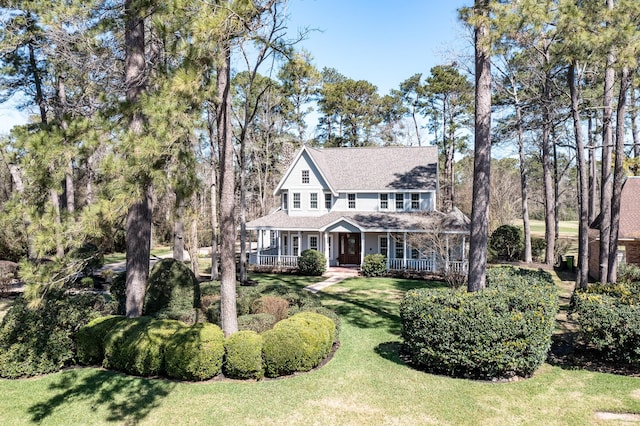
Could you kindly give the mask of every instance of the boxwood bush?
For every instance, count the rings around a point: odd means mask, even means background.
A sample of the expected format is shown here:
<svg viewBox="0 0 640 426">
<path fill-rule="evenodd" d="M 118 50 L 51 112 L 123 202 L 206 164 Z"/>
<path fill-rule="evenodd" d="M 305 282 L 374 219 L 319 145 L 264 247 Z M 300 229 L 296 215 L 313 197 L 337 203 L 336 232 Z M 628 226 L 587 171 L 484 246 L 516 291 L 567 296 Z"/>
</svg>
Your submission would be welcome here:
<svg viewBox="0 0 640 426">
<path fill-rule="evenodd" d="M 113 328 L 118 326 L 121 322 L 125 320 L 125 316 L 115 315 L 109 315 L 94 319 L 84 326 L 79 329 L 76 335 L 77 355 L 78 363 L 82 365 L 102 365 L 104 357 L 104 339 Z"/>
<path fill-rule="evenodd" d="M 548 273 L 507 268 L 494 268 L 487 272 L 488 288 L 474 293 L 450 289 L 421 289 L 409 291 L 401 303 L 400 308 L 404 346 L 414 364 L 428 371 L 452 376 L 485 379 L 519 376 L 528 377 L 544 362 L 549 348 L 558 308 L 557 291 Z"/>
<path fill-rule="evenodd" d="M 94 318 L 110 313 L 109 301 L 101 295 L 87 294 L 69 295 L 60 290 L 53 290 L 48 293 L 37 308 L 28 308 L 28 301 L 21 297 L 17 298 L 0 325 L 0 377 L 15 378 L 54 372 L 76 363 L 76 354 L 75 335 L 78 329 Z"/>
<path fill-rule="evenodd" d="M 238 379 L 259 379 L 263 377 L 264 373 L 262 359 L 262 337 L 254 331 L 248 330 L 236 332 L 225 340 L 225 350 L 226 356 L 223 368 L 226 377 Z"/>
<path fill-rule="evenodd" d="M 307 371 L 317 366 L 329 353 L 335 338 L 335 326 L 332 320 L 320 314 L 309 312 L 304 312 L 295 315 L 276 324 L 273 329 L 263 333 L 263 357 L 265 373 L 268 377 L 275 377 L 301 371 Z"/>
<path fill-rule="evenodd" d="M 143 313 L 161 319 L 174 319 L 189 323 L 195 323 L 196 309 L 200 307 L 200 293 L 199 282 L 193 273 L 185 264 L 174 259 L 163 259 L 155 264 L 150 273 L 145 297 Z"/>
<path fill-rule="evenodd" d="M 323 253 L 313 249 L 307 249 L 302 252 L 298 260 L 298 270 L 300 275 L 311 276 L 321 276 L 326 270 L 326 259 Z"/>
<path fill-rule="evenodd" d="M 166 344 L 175 332 L 188 326 L 181 322 L 173 320 L 160 320 L 149 317 L 141 317 L 137 318 L 129 318 L 119 323 L 117 327 L 112 328 L 105 337 L 104 344 L 104 356 L 103 367 L 119 370 L 133 375 L 146 376 L 160 375 L 165 373 L 164 353 Z"/>
<path fill-rule="evenodd" d="M 216 325 L 208 323 L 199 323 L 187 328 L 180 329 L 169 338 L 164 351 L 166 372 L 169 377 L 184 380 L 206 380 L 220 374 L 224 356 L 224 336 L 222 330 Z"/>
<path fill-rule="evenodd" d="M 362 274 L 367 277 L 371 277 L 384 276 L 386 273 L 386 257 L 381 254 L 366 254 L 361 269 Z"/>
<path fill-rule="evenodd" d="M 489 247 L 493 250 L 500 259 L 509 260 L 515 260 L 519 257 L 523 247 L 523 238 L 521 228 L 511 225 L 503 225 L 494 230 L 489 239 Z"/>
<path fill-rule="evenodd" d="M 586 290 L 580 289 L 575 292 L 572 299 L 571 316 L 576 319 L 583 342 L 594 347 L 602 353 L 603 358 L 612 361 L 636 364 L 640 363 L 640 299 L 640 282 L 629 282 L 615 285 L 605 284 L 598 284 L 590 285 Z"/>
</svg>

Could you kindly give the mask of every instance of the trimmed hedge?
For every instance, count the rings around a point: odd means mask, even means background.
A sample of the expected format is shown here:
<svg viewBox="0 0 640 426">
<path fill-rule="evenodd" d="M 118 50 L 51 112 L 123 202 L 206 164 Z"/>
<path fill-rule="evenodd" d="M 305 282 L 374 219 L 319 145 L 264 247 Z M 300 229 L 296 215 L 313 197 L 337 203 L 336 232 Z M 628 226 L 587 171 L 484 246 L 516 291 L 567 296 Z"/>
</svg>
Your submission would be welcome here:
<svg viewBox="0 0 640 426">
<path fill-rule="evenodd" d="M 401 303 L 400 312 L 403 329 L 404 346 L 413 363 L 428 371 L 452 376 L 483 379 L 502 378 L 517 376 L 529 377 L 544 361 L 550 346 L 558 307 L 557 290 L 548 273 L 507 268 L 494 268 L 487 272 L 488 288 L 474 293 L 449 289 L 422 289 L 409 291 Z"/>
<path fill-rule="evenodd" d="M 575 291 L 572 299 L 571 316 L 577 320 L 583 341 L 601 351 L 603 358 L 613 361 L 635 364 L 640 363 L 640 299 L 640 282 L 613 285 L 607 284 L 598 284 L 590 285 L 586 290 L 580 289 Z"/>
<path fill-rule="evenodd" d="M 224 356 L 224 336 L 222 330 L 216 325 L 205 323 L 197 323 L 188 328 L 180 329 L 170 337 L 166 345 L 164 353 L 167 376 L 182 380 L 206 380 L 220 374 Z"/>
<path fill-rule="evenodd" d="M 79 329 L 76 335 L 77 353 L 77 359 L 79 364 L 84 365 L 101 365 L 104 358 L 104 339 L 112 329 L 125 320 L 125 316 L 115 315 L 108 315 L 110 316 L 98 317 Z"/>
<path fill-rule="evenodd" d="M 262 359 L 262 337 L 254 331 L 248 330 L 236 332 L 225 340 L 225 348 L 226 356 L 223 370 L 226 377 L 238 379 L 259 379 L 263 377 L 264 373 Z"/>
<path fill-rule="evenodd" d="M 309 276 L 321 276 L 326 270 L 326 259 L 323 253 L 313 249 L 308 249 L 303 251 L 298 259 L 298 271 L 300 275 Z"/>
<path fill-rule="evenodd" d="M 75 364 L 76 354 L 75 335 L 78 329 L 94 318 L 111 312 L 108 300 L 101 295 L 86 294 L 68 295 L 61 291 L 51 291 L 43 299 L 40 306 L 32 309 L 27 307 L 28 303 L 23 297 L 19 297 L 5 316 L 0 327 L 0 377 L 15 378 L 38 375 L 58 371 L 65 367 Z"/>
<path fill-rule="evenodd" d="M 267 330 L 272 329 L 277 322 L 276 318 L 272 315 L 267 313 L 261 313 L 257 314 L 242 315 L 238 317 L 238 330 L 249 330 L 261 333 Z"/>
<path fill-rule="evenodd" d="M 200 289 L 198 280 L 193 273 L 185 264 L 174 259 L 163 259 L 154 265 L 150 273 L 145 298 L 143 311 L 145 315 L 149 315 L 161 319 L 171 319 L 183 321 L 191 324 L 195 322 L 196 309 L 200 307 Z"/>
<path fill-rule="evenodd" d="M 289 315 L 291 316 L 303 312 L 311 312 L 323 315 L 330 319 L 334 322 L 335 327 L 335 331 L 334 342 L 338 342 L 341 329 L 341 321 L 338 315 L 332 310 L 328 308 L 320 306 L 307 306 L 300 308 L 289 308 Z"/>
<path fill-rule="evenodd" d="M 383 276 L 387 273 L 386 262 L 386 257 L 381 254 L 369 254 L 365 255 L 361 270 L 362 274 L 367 277 L 372 277 Z"/>
<path fill-rule="evenodd" d="M 165 373 L 164 353 L 166 344 L 175 332 L 187 326 L 183 323 L 173 320 L 160 320 L 149 317 L 141 317 L 137 318 L 128 318 L 110 331 L 104 339 L 104 355 L 103 366 L 135 375 L 144 376 L 160 375 Z"/>
<path fill-rule="evenodd" d="M 335 326 L 332 320 L 323 315 L 310 312 L 302 312 L 277 323 L 274 328 L 263 333 L 263 358 L 266 377 L 276 377 L 300 371 L 308 371 L 315 367 L 329 354 L 335 338 Z"/>
</svg>

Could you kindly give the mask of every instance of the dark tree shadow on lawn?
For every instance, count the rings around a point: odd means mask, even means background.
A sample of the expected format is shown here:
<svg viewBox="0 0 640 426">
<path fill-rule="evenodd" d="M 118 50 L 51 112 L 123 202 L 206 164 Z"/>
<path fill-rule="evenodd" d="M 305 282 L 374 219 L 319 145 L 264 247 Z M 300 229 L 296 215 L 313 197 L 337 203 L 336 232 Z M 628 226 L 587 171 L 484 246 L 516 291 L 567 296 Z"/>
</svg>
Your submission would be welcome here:
<svg viewBox="0 0 640 426">
<path fill-rule="evenodd" d="M 102 406 L 106 407 L 109 413 L 105 421 L 129 424 L 137 424 L 159 405 L 159 400 L 167 396 L 175 387 L 176 383 L 165 380 L 135 377 L 116 372 L 96 369 L 87 375 L 81 375 L 78 370 L 70 370 L 63 373 L 59 381 L 51 385 L 50 389 L 58 392 L 45 401 L 36 404 L 28 409 L 33 422 L 41 422 L 51 415 L 57 408 L 65 404 L 83 400 L 91 401 L 92 410 Z"/>
</svg>

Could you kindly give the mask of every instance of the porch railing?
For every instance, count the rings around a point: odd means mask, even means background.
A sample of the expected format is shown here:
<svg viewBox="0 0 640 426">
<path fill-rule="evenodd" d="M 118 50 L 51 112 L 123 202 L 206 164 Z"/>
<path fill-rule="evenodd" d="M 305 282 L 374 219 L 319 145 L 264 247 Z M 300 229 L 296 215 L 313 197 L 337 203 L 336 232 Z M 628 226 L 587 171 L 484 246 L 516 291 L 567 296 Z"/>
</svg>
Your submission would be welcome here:
<svg viewBox="0 0 640 426">
<path fill-rule="evenodd" d="M 249 263 L 253 265 L 264 266 L 273 266 L 286 267 L 297 268 L 298 264 L 298 256 L 290 255 L 279 255 L 260 254 L 260 257 L 255 253 L 251 253 L 249 259 Z"/>
<path fill-rule="evenodd" d="M 439 263 L 431 259 L 388 259 L 388 270 L 407 270 L 414 271 L 437 272 L 441 272 L 444 267 L 449 270 L 456 273 L 467 273 L 468 263 L 465 261 L 449 261 L 447 265 L 443 264 L 446 262 Z"/>
</svg>

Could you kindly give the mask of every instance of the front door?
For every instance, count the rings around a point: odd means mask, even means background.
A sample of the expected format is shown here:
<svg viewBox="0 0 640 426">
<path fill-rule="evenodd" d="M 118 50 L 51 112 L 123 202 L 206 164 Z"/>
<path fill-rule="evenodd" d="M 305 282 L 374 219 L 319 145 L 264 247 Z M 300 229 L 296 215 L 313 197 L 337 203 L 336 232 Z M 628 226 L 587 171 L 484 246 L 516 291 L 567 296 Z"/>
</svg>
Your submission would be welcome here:
<svg viewBox="0 0 640 426">
<path fill-rule="evenodd" d="M 359 265 L 361 260 L 361 237 L 359 233 L 341 233 L 339 237 L 340 242 L 339 251 L 339 260 L 340 264 L 355 264 Z"/>
</svg>

